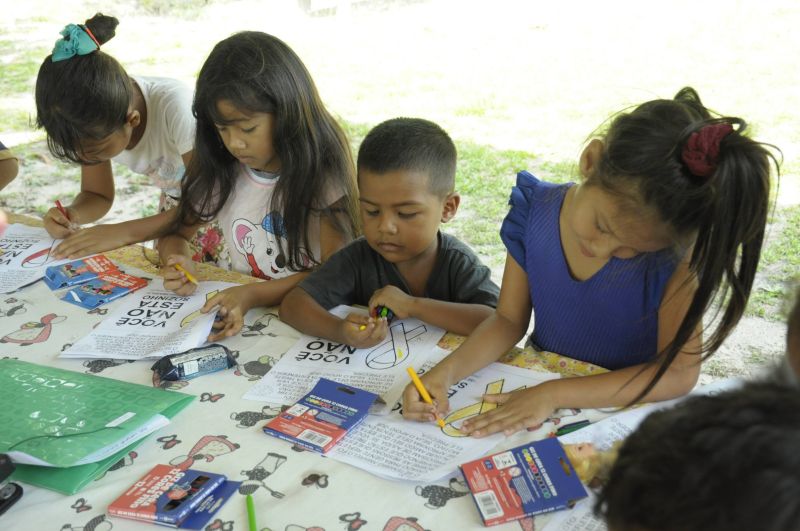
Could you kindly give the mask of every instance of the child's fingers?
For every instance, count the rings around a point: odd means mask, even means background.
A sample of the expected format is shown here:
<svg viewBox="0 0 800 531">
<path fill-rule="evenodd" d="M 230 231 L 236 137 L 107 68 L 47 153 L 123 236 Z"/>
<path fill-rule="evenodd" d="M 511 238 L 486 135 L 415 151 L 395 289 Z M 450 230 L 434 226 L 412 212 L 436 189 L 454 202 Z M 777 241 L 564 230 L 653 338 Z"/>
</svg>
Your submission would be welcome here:
<svg viewBox="0 0 800 531">
<path fill-rule="evenodd" d="M 409 420 L 413 420 L 423 422 L 435 421 L 435 412 L 434 407 L 424 402 L 420 396 L 416 388 L 412 383 L 406 386 L 403 395 L 403 417 Z"/>
<path fill-rule="evenodd" d="M 201 309 L 201 313 L 207 313 L 217 306 L 220 306 L 218 313 L 222 316 L 226 315 L 227 311 L 222 310 L 226 310 L 222 303 L 223 293 L 218 293 L 206 302 Z"/>
</svg>

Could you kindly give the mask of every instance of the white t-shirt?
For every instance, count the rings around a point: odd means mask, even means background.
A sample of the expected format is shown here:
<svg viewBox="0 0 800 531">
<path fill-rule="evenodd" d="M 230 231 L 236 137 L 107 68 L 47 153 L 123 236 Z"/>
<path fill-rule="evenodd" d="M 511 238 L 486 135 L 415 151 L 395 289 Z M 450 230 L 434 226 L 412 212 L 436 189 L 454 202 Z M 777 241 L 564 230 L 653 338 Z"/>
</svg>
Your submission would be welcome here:
<svg viewBox="0 0 800 531">
<path fill-rule="evenodd" d="M 133 149 L 124 151 L 112 159 L 116 162 L 125 165 L 133 171 L 150 177 L 152 185 L 159 187 L 165 194 L 177 198 L 180 194 L 180 182 L 185 170 L 181 155 L 193 149 L 195 130 L 195 120 L 192 114 L 192 91 L 183 83 L 175 79 L 156 77 L 132 77 L 143 93 L 147 111 L 147 122 L 143 136 Z"/>
<path fill-rule="evenodd" d="M 267 212 L 279 176 L 262 172 L 257 172 L 242 164 L 240 173 L 230 197 L 218 215 L 217 219 L 230 249 L 231 269 L 246 274 L 267 280 L 286 277 L 296 272 L 286 266 L 284 255 L 288 249 L 283 228 L 283 218 L 280 211 L 268 216 Z M 320 261 L 320 217 L 312 211 L 309 215 L 308 236 L 310 249 L 303 249 L 307 265 Z M 342 196 L 342 192 L 326 194 L 325 205 L 333 204 Z"/>
</svg>

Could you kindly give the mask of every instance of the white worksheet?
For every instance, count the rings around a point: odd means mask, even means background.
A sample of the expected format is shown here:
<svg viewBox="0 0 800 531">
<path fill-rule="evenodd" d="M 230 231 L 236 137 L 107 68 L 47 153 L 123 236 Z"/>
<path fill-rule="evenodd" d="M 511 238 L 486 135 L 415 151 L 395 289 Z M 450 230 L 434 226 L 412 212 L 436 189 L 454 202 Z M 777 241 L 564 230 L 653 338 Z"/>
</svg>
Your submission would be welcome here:
<svg viewBox="0 0 800 531">
<path fill-rule="evenodd" d="M 482 399 L 482 395 L 507 392 L 534 386 L 548 380 L 559 378 L 559 374 L 539 372 L 498 363 L 494 363 L 452 386 L 449 401 L 451 411 L 443 418 L 445 425 L 442 429 L 435 423 L 426 423 L 404 420 L 397 410 L 386 416 L 369 415 L 362 424 L 349 433 L 327 454 L 330 458 L 350 464 L 382 477 L 421 482 L 435 481 L 456 471 L 459 465 L 486 454 L 506 437 L 501 433 L 479 439 L 466 436 L 460 432 L 460 426 L 467 419 L 489 411 L 497 406 Z"/>
<path fill-rule="evenodd" d="M 308 392 L 316 381 L 321 377 L 366 390 L 378 394 L 385 403 L 374 408 L 370 411 L 377 414 L 386 414 L 400 397 L 404 388 L 410 382 L 406 369 L 410 366 L 417 368 L 429 359 L 444 330 L 415 319 L 394 320 L 390 325 L 389 333 L 385 340 L 375 347 L 360 349 L 304 334 L 293 347 L 289 349 L 268 373 L 244 395 L 245 399 L 281 404 L 293 404 Z M 364 312 L 360 309 L 339 305 L 330 312 L 343 318 L 350 313 Z"/>
<path fill-rule="evenodd" d="M 204 345 L 211 330 L 215 317 L 215 311 L 204 314 L 199 311 L 206 301 L 224 289 L 238 284 L 223 282 L 201 282 L 193 295 L 181 296 L 163 288 L 163 278 L 157 278 L 146 287 L 123 298 L 114 311 L 86 336 L 61 353 L 62 358 L 105 358 L 134 360 L 158 357 L 181 352 Z"/>
<path fill-rule="evenodd" d="M 9 293 L 38 280 L 44 276 L 45 270 L 50 265 L 66 262 L 69 260 L 55 260 L 52 256 L 52 250 L 62 241 L 51 238 L 44 228 L 27 226 L 22 224 L 13 224 L 8 226 L 0 239 L 0 289 L 0 293 Z"/>
</svg>

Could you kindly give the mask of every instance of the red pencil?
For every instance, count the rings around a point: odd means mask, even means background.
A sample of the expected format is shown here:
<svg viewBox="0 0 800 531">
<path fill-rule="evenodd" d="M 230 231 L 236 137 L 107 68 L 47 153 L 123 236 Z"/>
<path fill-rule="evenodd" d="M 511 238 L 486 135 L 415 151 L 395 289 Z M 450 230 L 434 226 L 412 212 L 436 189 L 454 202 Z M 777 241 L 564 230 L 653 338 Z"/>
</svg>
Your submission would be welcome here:
<svg viewBox="0 0 800 531">
<path fill-rule="evenodd" d="M 59 199 L 55 200 L 55 204 L 58 209 L 62 214 L 68 221 L 71 221 L 68 213 L 61 203 Z"/>
</svg>

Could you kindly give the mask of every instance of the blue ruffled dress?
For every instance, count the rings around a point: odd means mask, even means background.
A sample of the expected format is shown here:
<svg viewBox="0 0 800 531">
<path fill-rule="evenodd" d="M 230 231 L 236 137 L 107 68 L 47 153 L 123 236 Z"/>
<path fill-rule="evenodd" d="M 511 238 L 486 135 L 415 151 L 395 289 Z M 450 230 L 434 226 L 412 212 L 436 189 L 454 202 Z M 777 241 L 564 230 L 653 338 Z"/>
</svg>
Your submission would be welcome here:
<svg viewBox="0 0 800 531">
<path fill-rule="evenodd" d="M 559 215 L 567 191 L 572 184 L 553 184 L 541 181 L 526 171 L 519 173 L 509 201 L 511 208 L 501 227 L 501 237 L 509 253 L 527 273 L 534 316 L 534 331 L 531 336 L 531 343 L 538 348 L 595 364 L 610 369 L 617 369 L 649 361 L 657 354 L 658 324 L 658 311 L 667 282 L 675 270 L 678 258 L 671 249 L 641 254 L 631 259 L 612 258 L 593 276 L 583 281 L 576 280 L 571 276 L 561 244 L 559 225 Z"/>
</svg>

